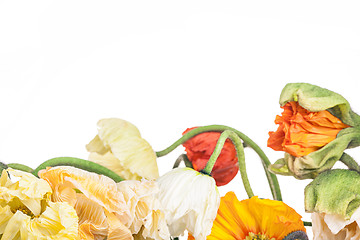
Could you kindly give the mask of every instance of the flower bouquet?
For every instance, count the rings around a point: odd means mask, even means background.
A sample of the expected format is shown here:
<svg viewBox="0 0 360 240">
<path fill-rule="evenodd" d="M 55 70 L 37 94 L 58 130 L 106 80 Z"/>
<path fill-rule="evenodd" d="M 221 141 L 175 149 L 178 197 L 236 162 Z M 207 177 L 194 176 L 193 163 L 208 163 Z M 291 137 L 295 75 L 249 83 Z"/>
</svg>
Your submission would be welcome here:
<svg viewBox="0 0 360 240">
<path fill-rule="evenodd" d="M 326 89 L 306 83 L 289 83 L 281 91 L 280 102 L 283 113 L 275 118 L 275 123 L 279 125 L 277 130 L 269 132 L 268 147 L 276 151 L 285 151 L 284 157 L 272 163 L 261 148 L 250 138 L 235 128 L 222 125 L 210 125 L 186 129 L 177 141 L 161 151 L 154 151 L 149 143 L 142 138 L 136 126 L 124 120 L 114 118 L 99 120 L 98 133 L 86 146 L 89 156 L 88 160 L 70 157 L 58 157 L 45 161 L 34 169 L 19 163 L 1 163 L 0 192 L 0 240 L 22 239 L 87 239 L 104 240 L 126 239 L 164 240 L 183 238 L 199 240 L 283 240 L 308 239 L 305 226 L 312 227 L 314 240 L 360 240 L 360 166 L 345 150 L 360 145 L 360 116 L 353 112 L 348 102 L 341 95 Z M 305 199 L 304 210 L 312 214 L 311 220 L 306 221 L 283 200 L 276 174 L 292 176 L 298 179 L 313 179 L 304 189 Z M 251 148 L 259 155 L 269 184 L 273 199 L 263 199 L 260 193 L 254 194 L 247 174 L 244 148 Z M 171 152 L 182 144 L 186 152 L 175 159 L 173 168 L 159 177 L 157 159 Z M 239 171 L 248 199 L 240 199 L 231 191 L 220 197 L 218 188 L 231 182 Z M 333 169 L 334 163 L 341 161 L 348 169 Z"/>
</svg>

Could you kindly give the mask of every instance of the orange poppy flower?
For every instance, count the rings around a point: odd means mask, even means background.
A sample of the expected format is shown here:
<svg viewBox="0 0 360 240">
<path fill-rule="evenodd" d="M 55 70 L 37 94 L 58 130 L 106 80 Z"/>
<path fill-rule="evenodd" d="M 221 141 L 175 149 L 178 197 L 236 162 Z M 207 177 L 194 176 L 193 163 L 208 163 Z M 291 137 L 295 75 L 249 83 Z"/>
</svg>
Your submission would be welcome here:
<svg viewBox="0 0 360 240">
<path fill-rule="evenodd" d="M 267 144 L 267 146 L 277 151 L 284 151 L 296 157 L 304 156 L 319 149 L 335 139 L 338 133 L 343 129 L 349 127 L 349 126 L 343 123 L 329 112 L 325 110 L 317 112 L 311 112 L 302 107 L 296 102 L 292 101 L 287 103 L 282 107 L 284 110 L 281 116 L 276 116 L 275 123 L 280 125 L 279 126 L 276 132 L 269 132 L 269 138 Z"/>
<path fill-rule="evenodd" d="M 221 134 L 220 132 L 206 132 L 197 135 L 183 143 L 187 155 L 195 170 L 200 171 L 204 169 L 210 157 L 214 150 L 218 140 Z M 227 139 L 225 143 L 221 152 L 212 170 L 211 175 L 215 180 L 217 186 L 225 185 L 231 181 L 236 175 L 239 169 L 238 166 L 238 162 L 236 150 L 230 139 Z M 183 135 L 192 130 L 197 127 L 192 127 L 183 132 Z"/>
<path fill-rule="evenodd" d="M 207 236 L 207 240 L 236 240 L 253 239 L 276 240 L 281 240 L 290 233 L 297 231 L 307 232 L 306 231 L 300 216 L 295 210 L 280 201 L 265 199 L 260 199 L 256 196 L 251 198 L 240 201 L 238 200 L 233 192 L 228 192 L 225 196 L 221 198 L 220 206 L 218 210 L 216 218 L 213 223 L 211 234 Z M 193 239 L 190 235 L 188 239 Z"/>
</svg>

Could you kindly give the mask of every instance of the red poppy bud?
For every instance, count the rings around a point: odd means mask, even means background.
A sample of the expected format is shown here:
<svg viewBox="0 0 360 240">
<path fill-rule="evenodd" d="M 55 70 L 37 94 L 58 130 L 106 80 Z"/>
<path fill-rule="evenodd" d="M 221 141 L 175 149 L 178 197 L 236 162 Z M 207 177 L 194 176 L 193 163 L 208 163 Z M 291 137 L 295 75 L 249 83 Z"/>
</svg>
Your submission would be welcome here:
<svg viewBox="0 0 360 240">
<path fill-rule="evenodd" d="M 220 132 L 206 132 L 197 135 L 184 143 L 185 150 L 189 159 L 192 163 L 195 170 L 200 171 L 204 169 L 210 157 L 214 150 L 218 140 L 221 134 Z M 236 175 L 239 169 L 238 166 L 238 162 L 236 150 L 230 139 L 227 139 L 225 143 L 221 152 L 212 170 L 211 175 L 215 180 L 217 186 L 221 186 L 225 185 L 231 181 Z M 192 130 L 197 127 L 192 127 L 183 132 L 183 135 Z"/>
</svg>

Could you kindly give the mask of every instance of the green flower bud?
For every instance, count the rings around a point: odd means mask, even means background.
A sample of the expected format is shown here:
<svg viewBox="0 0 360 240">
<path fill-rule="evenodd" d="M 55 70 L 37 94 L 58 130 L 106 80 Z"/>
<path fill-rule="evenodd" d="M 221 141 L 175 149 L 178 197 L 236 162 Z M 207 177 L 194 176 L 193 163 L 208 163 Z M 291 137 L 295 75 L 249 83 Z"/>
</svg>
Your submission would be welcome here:
<svg viewBox="0 0 360 240">
<path fill-rule="evenodd" d="M 312 213 L 312 222 L 313 240 L 319 240 L 323 239 L 330 240 L 334 240 L 341 239 L 346 240 L 359 239 L 360 233 L 360 173 L 355 171 L 342 169 L 336 169 L 323 172 L 308 185 L 305 189 L 305 210 Z"/>
<path fill-rule="evenodd" d="M 349 219 L 353 213 L 360 205 L 360 173 L 355 171 L 343 169 L 332 169 L 334 170 L 329 170 L 322 173 L 309 184 L 305 187 L 305 210 L 308 212 L 315 212 L 340 215 L 346 219 Z"/>
</svg>

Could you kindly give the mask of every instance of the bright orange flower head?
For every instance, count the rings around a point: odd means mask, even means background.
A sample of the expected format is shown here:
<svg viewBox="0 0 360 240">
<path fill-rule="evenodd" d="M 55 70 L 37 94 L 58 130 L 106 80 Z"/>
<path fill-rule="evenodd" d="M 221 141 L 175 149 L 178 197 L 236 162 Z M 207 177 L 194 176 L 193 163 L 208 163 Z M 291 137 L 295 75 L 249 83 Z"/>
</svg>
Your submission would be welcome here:
<svg viewBox="0 0 360 240">
<path fill-rule="evenodd" d="M 269 132 L 269 137 L 267 146 L 277 151 L 284 151 L 295 157 L 299 157 L 304 156 L 319 149 L 335 139 L 338 133 L 343 129 L 349 127 L 349 126 L 343 123 L 329 112 L 325 110 L 317 112 L 311 112 L 300 106 L 297 102 L 293 101 L 287 103 L 282 107 L 284 110 L 281 116 L 276 116 L 275 123 L 280 125 L 279 126 L 276 132 Z"/>
<path fill-rule="evenodd" d="M 207 240 L 241 240 L 256 239 L 277 240 L 281 240 L 290 233 L 297 231 L 307 232 L 301 220 L 301 216 L 293 209 L 280 201 L 265 199 L 260 199 L 256 196 L 251 198 L 240 201 L 238 200 L 233 192 L 228 192 L 221 200 L 217 215 L 212 227 L 211 234 L 207 236 Z M 190 235 L 189 239 L 192 239 Z"/>
<path fill-rule="evenodd" d="M 197 135 L 184 143 L 185 150 L 189 159 L 192 163 L 194 169 L 198 171 L 204 169 L 210 157 L 214 150 L 218 140 L 221 134 L 220 132 L 206 132 Z M 236 150 L 230 139 L 227 139 L 225 143 L 221 152 L 212 170 L 211 175 L 215 180 L 217 186 L 225 185 L 231 181 L 236 175 L 239 169 L 238 166 L 238 162 Z M 189 128 L 182 134 L 185 134 L 191 130 L 195 129 L 196 127 Z"/>
</svg>

